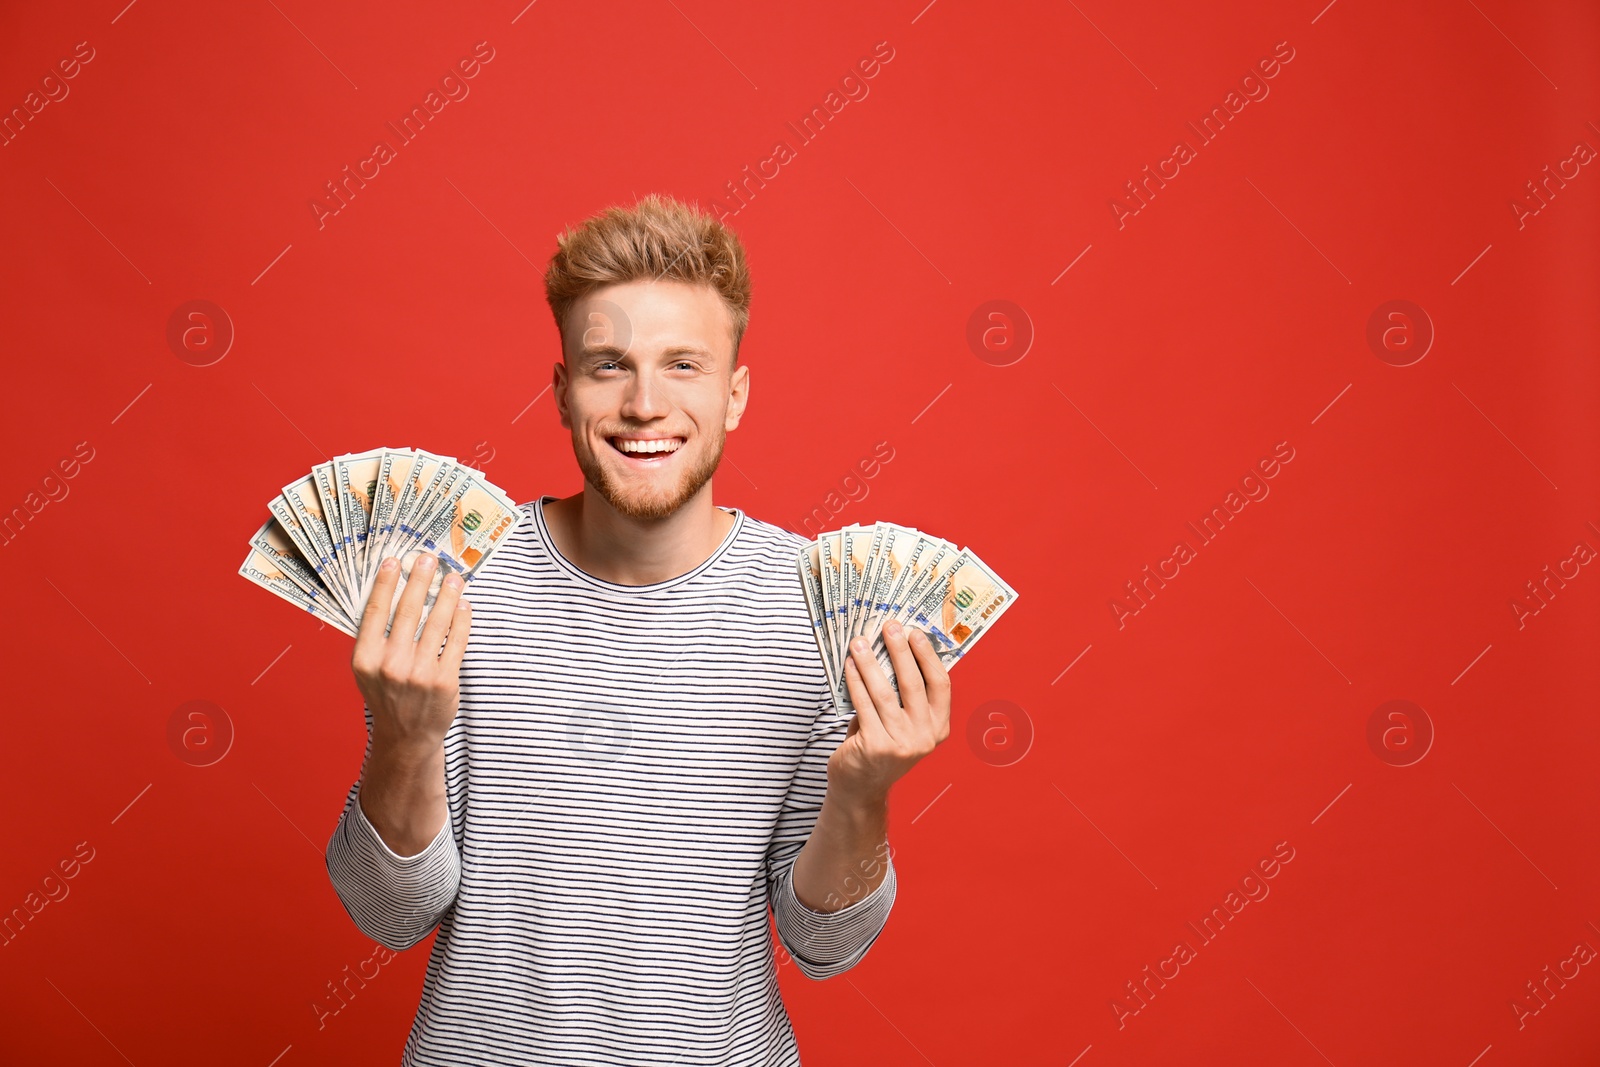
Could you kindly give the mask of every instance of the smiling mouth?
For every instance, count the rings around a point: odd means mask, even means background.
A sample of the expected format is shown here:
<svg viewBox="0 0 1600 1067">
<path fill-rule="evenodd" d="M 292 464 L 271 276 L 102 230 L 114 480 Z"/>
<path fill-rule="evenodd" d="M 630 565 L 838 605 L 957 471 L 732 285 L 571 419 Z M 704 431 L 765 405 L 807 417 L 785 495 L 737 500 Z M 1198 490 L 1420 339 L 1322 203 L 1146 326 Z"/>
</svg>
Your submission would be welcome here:
<svg viewBox="0 0 1600 1067">
<path fill-rule="evenodd" d="M 636 440 L 628 442 L 632 450 L 622 448 L 623 438 L 609 437 L 606 439 L 613 449 L 631 463 L 639 466 L 648 467 L 665 465 L 687 443 L 685 438 L 667 438 L 644 441 Z"/>
</svg>

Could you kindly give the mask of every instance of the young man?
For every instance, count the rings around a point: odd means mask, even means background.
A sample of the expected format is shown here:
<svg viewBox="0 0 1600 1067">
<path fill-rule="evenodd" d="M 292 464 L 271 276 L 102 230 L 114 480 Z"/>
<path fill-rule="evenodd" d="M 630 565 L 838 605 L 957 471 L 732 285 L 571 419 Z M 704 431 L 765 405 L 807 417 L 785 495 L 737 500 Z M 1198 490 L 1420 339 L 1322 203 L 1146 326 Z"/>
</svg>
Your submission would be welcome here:
<svg viewBox="0 0 1600 1067">
<path fill-rule="evenodd" d="M 470 610 L 452 574 L 414 642 L 426 581 L 409 581 L 386 637 L 396 570 L 381 570 L 360 626 L 351 665 L 366 704 L 368 751 L 326 852 L 331 881 L 359 929 L 394 951 L 410 947 L 438 928 L 403 1064 L 798 1065 L 800 1056 L 779 989 L 767 917 L 769 905 L 784 949 L 810 979 L 830 978 L 859 963 L 885 926 L 898 884 L 886 841 L 889 787 L 949 734 L 950 681 L 922 632 L 888 634 L 899 696 L 867 650 L 856 651 L 848 679 L 855 716 L 834 705 L 795 567 L 801 536 L 712 502 L 712 475 L 749 399 L 749 367 L 736 365 L 751 293 L 740 241 L 712 217 L 672 200 L 649 196 L 630 209 L 612 208 L 560 237 L 544 281 L 564 352 L 554 369 L 554 399 L 585 481 L 581 494 L 523 504 L 526 517 L 474 579 Z"/>
</svg>

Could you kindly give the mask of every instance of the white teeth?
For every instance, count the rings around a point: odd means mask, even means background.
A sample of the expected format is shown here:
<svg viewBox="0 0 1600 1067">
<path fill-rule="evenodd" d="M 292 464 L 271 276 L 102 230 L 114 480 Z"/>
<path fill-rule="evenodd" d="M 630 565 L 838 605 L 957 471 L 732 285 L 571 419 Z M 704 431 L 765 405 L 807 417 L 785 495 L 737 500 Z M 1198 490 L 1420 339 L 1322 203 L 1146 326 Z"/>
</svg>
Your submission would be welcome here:
<svg viewBox="0 0 1600 1067">
<path fill-rule="evenodd" d="M 613 443 L 623 452 L 647 454 L 661 452 L 669 453 L 677 450 L 681 443 L 678 439 L 655 440 L 642 441 L 638 440 L 613 439 Z"/>
</svg>

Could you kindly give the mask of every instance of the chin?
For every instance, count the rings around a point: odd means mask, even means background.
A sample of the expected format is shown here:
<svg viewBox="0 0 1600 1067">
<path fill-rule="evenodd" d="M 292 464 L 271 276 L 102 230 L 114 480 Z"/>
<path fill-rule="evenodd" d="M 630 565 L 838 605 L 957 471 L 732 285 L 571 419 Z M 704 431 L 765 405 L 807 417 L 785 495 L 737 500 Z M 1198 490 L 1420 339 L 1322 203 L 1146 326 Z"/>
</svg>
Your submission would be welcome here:
<svg viewBox="0 0 1600 1067">
<path fill-rule="evenodd" d="M 710 448 L 699 448 L 694 441 L 685 444 L 684 450 L 693 449 L 697 454 L 677 457 L 678 470 L 668 479 L 654 473 L 630 471 L 614 463 L 603 460 L 589 452 L 580 452 L 580 465 L 586 480 L 617 513 L 633 521 L 643 523 L 658 522 L 674 515 L 709 483 L 720 462 L 725 442 L 725 434 L 720 434 Z"/>
</svg>

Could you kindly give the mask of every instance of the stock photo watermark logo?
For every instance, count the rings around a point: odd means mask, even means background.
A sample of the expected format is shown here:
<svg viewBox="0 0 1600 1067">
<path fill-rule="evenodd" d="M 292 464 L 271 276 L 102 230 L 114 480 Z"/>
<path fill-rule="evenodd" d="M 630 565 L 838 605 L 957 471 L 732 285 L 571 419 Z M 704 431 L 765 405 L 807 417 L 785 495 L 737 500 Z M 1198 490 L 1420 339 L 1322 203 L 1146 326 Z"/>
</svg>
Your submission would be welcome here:
<svg viewBox="0 0 1600 1067">
<path fill-rule="evenodd" d="M 217 363 L 229 353 L 234 340 L 234 326 L 228 313 L 218 305 L 208 300 L 191 300 L 174 309 L 167 321 L 166 338 L 169 350 L 178 358 L 191 366 L 206 367 Z"/>
<path fill-rule="evenodd" d="M 396 145 L 403 147 L 413 142 L 427 126 L 452 102 L 463 102 L 471 92 L 467 82 L 481 73 L 481 65 L 492 61 L 497 53 L 486 40 L 475 45 L 471 56 L 459 60 L 452 70 L 441 77 L 438 89 L 432 89 L 399 120 L 385 123 L 394 136 L 394 145 L 387 139 L 376 140 L 369 156 L 356 164 L 354 173 L 350 164 L 344 165 L 340 179 L 325 181 L 326 197 L 308 201 L 319 231 L 325 228 L 327 220 L 346 209 L 368 181 L 375 180 L 386 166 L 399 157 Z"/>
<path fill-rule="evenodd" d="M 1573 547 L 1571 555 L 1558 561 L 1553 568 L 1548 562 L 1542 567 L 1542 577 L 1525 582 L 1526 598 L 1521 594 L 1508 601 L 1519 631 L 1526 628 L 1527 620 L 1540 614 L 1555 599 L 1557 592 L 1581 574 L 1581 569 L 1595 558 L 1595 549 L 1589 542 L 1580 540 Z"/>
<path fill-rule="evenodd" d="M 811 508 L 798 525 L 814 539 L 828 529 L 832 522 L 849 504 L 863 502 L 870 494 L 870 481 L 878 476 L 883 466 L 895 459 L 895 450 L 886 440 L 876 443 L 872 452 L 858 461 L 838 480 L 838 490 L 830 489 L 820 503 Z"/>
<path fill-rule="evenodd" d="M 36 920 L 49 904 L 64 902 L 72 890 L 67 883 L 81 872 L 82 867 L 95 859 L 96 851 L 86 840 L 77 844 L 72 855 L 59 861 L 40 881 L 40 890 L 30 890 L 21 902 L 0 920 L 0 948 L 8 948 L 27 926 Z"/>
<path fill-rule="evenodd" d="M 316 1017 L 319 1031 L 325 1029 L 328 1020 L 340 1014 L 366 985 L 380 974 L 382 966 L 397 958 L 397 953 L 381 944 L 374 942 L 372 954 L 356 964 L 354 972 L 349 964 L 343 966 L 340 977 L 326 983 L 327 994 L 311 1001 L 309 1006 Z"/>
<path fill-rule="evenodd" d="M 483 473 L 488 464 L 496 458 L 497 450 L 488 440 L 481 440 L 474 445 L 467 456 L 459 461 L 464 465 Z"/>
<path fill-rule="evenodd" d="M 1185 923 L 1199 948 L 1211 944 L 1250 904 L 1264 901 L 1271 892 L 1268 882 L 1280 873 L 1282 868 L 1295 858 L 1296 853 L 1286 840 L 1275 844 L 1272 854 L 1261 860 L 1240 879 L 1236 890 L 1232 889 L 1200 919 L 1198 927 L 1191 920 Z M 1186 935 L 1174 944 L 1170 955 L 1157 963 L 1154 968 L 1146 963 L 1141 977 L 1125 983 L 1127 992 L 1110 999 L 1109 1005 L 1121 1031 L 1129 1020 L 1150 1006 L 1150 1001 L 1198 957 L 1199 953 Z"/>
<path fill-rule="evenodd" d="M 195 767 L 208 767 L 218 762 L 228 754 L 234 739 L 234 729 L 231 719 L 225 710 L 211 701 L 196 699 L 182 704 L 168 717 L 167 732 L 168 747 L 180 761 Z"/>
<path fill-rule="evenodd" d="M 1393 767 L 1407 767 L 1419 762 L 1430 752 L 1434 739 L 1434 727 L 1430 715 L 1419 705 L 1406 699 L 1394 699 L 1379 705 L 1368 718 L 1366 732 L 1369 749 L 1382 761 Z"/>
<path fill-rule="evenodd" d="M 586 705 L 570 713 L 566 723 L 566 743 L 577 755 L 601 764 L 613 763 L 631 748 L 633 730 L 631 716 L 622 709 L 597 705 Z"/>
<path fill-rule="evenodd" d="M 1425 357 L 1431 349 L 1434 339 L 1434 327 L 1430 316 L 1418 305 L 1408 300 L 1396 299 L 1380 305 L 1370 314 L 1366 327 L 1366 340 L 1370 351 L 1378 358 L 1391 366 L 1402 367 L 1413 365 Z"/>
<path fill-rule="evenodd" d="M 850 72 L 839 78 L 839 88 L 828 92 L 820 104 L 814 106 L 798 122 L 784 123 L 800 148 L 812 143 L 831 122 L 835 121 L 850 103 L 864 101 L 870 93 L 869 81 L 880 73 L 881 69 L 895 58 L 895 51 L 887 41 L 880 41 L 868 57 L 858 60 Z M 737 206 L 731 208 L 716 198 L 711 201 L 707 209 L 724 222 L 740 213 L 767 183 L 776 179 L 784 167 L 798 158 L 798 151 L 786 138 L 775 141 L 768 157 L 755 163 L 755 174 L 747 163 L 742 169 L 742 178 L 724 182 L 727 197 Z"/>
<path fill-rule="evenodd" d="M 1585 141 L 1579 141 L 1574 144 L 1571 156 L 1558 162 L 1554 174 L 1549 163 L 1543 167 L 1542 178 L 1528 180 L 1525 184 L 1527 196 L 1509 200 L 1510 209 L 1517 221 L 1517 230 L 1526 229 L 1528 219 L 1538 215 L 1554 200 L 1558 192 L 1566 187 L 1567 182 L 1579 177 L 1582 168 L 1595 158 L 1595 149 Z"/>
<path fill-rule="evenodd" d="M 1528 980 L 1525 984 L 1527 992 L 1509 1001 L 1509 1006 L 1518 1023 L 1518 1031 L 1525 1029 L 1529 1019 L 1539 1015 L 1568 983 L 1579 976 L 1583 967 L 1594 961 L 1597 951 L 1586 939 L 1574 944 L 1572 955 L 1558 962 L 1554 972 L 1549 964 L 1544 965 L 1541 978 Z"/>
<path fill-rule="evenodd" d="M 1253 70 L 1240 79 L 1238 90 L 1230 90 L 1219 104 L 1199 120 L 1198 128 L 1192 121 L 1187 123 L 1200 148 L 1212 143 L 1250 103 L 1264 101 L 1272 91 L 1266 82 L 1281 73 L 1281 65 L 1288 65 L 1297 54 L 1286 40 L 1277 43 L 1271 56 L 1258 60 Z M 1111 197 L 1108 206 L 1119 231 L 1125 228 L 1128 219 L 1142 212 L 1166 184 L 1180 175 L 1183 168 L 1199 157 L 1198 150 L 1185 138 L 1174 143 L 1167 158 L 1143 167 L 1143 178 L 1128 180 L 1125 184 L 1127 198 Z"/>
<path fill-rule="evenodd" d="M 1034 328 L 1030 316 L 1019 304 L 1005 300 L 991 300 L 977 307 L 968 319 L 966 337 L 969 350 L 982 361 L 992 366 L 1003 367 L 1013 365 L 1026 356 L 1034 341 Z"/>
<path fill-rule="evenodd" d="M 0 119 L 0 147 L 8 147 L 31 124 L 37 122 L 50 103 L 61 103 L 69 96 L 71 89 L 67 83 L 81 72 L 82 66 L 92 61 L 98 55 L 86 39 L 75 45 L 72 56 L 58 60 L 55 69 L 39 78 L 39 89 L 27 91 L 20 104 L 12 106 Z"/>
<path fill-rule="evenodd" d="M 14 506 L 0 520 L 0 546 L 8 547 L 49 504 L 63 502 L 70 493 L 69 482 L 81 472 L 81 468 L 95 458 L 95 451 L 86 439 L 74 446 L 74 452 L 57 462 L 54 469 L 41 476 L 39 490 L 30 490 L 19 504 Z"/>
<path fill-rule="evenodd" d="M 966 733 L 968 747 L 980 761 L 995 767 L 1010 767 L 1022 760 L 1031 749 L 1035 733 L 1031 717 L 1020 705 L 1006 699 L 993 699 L 979 706 L 968 719 Z"/>
<path fill-rule="evenodd" d="M 1295 458 L 1296 452 L 1286 440 L 1276 444 L 1271 456 L 1260 459 L 1254 468 L 1241 477 L 1238 490 L 1229 490 L 1220 503 L 1199 520 L 1199 527 L 1192 520 L 1186 524 L 1201 547 L 1211 544 L 1244 510 L 1249 503 L 1264 501 L 1271 492 L 1267 482 L 1278 475 L 1282 468 Z M 1168 556 L 1153 567 L 1147 563 L 1143 569 L 1143 577 L 1125 582 L 1127 599 L 1111 598 L 1107 604 L 1120 630 L 1125 629 L 1128 620 L 1148 608 L 1158 592 L 1182 573 L 1182 568 L 1198 558 L 1198 550 L 1186 540 L 1178 540 Z"/>
<path fill-rule="evenodd" d="M 589 302 L 584 330 L 579 339 L 580 352 L 583 348 L 612 349 L 619 355 L 627 355 L 631 347 L 632 332 L 631 319 L 620 305 L 603 298 L 592 298 Z"/>
</svg>

